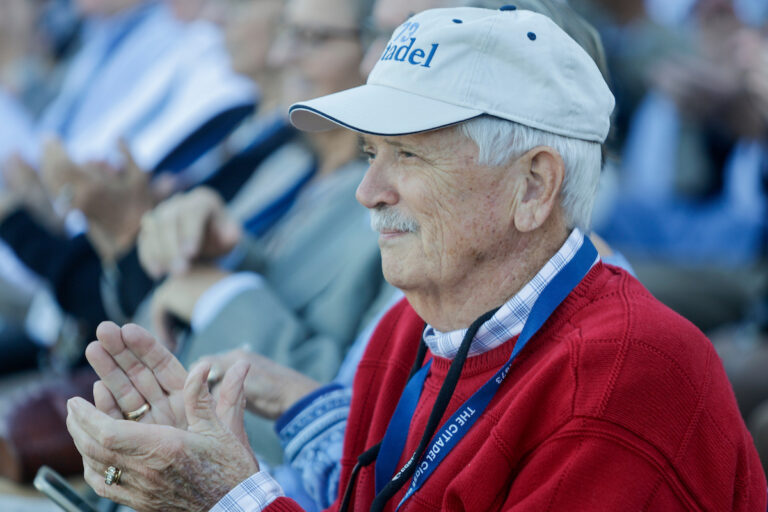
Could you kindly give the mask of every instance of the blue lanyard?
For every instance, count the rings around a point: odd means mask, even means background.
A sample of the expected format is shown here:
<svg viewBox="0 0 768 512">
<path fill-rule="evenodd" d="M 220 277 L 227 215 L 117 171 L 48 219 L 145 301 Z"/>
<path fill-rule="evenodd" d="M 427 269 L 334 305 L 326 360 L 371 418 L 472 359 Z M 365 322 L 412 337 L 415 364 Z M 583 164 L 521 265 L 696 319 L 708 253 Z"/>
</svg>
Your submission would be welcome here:
<svg viewBox="0 0 768 512">
<path fill-rule="evenodd" d="M 535 303 L 507 362 L 496 374 L 477 391 L 450 417 L 433 437 L 417 466 L 406 494 L 398 505 L 397 510 L 418 490 L 450 452 L 469 430 L 485 409 L 509 373 L 512 363 L 525 346 L 562 302 L 581 281 L 589 271 L 598 253 L 586 235 L 581 247 L 576 254 L 545 288 Z M 431 360 L 407 383 L 385 433 L 375 468 L 375 486 L 377 495 L 390 480 L 395 478 L 414 462 L 415 453 L 396 475 L 394 471 L 405 446 L 411 421 L 420 397 L 424 382 L 430 366 Z"/>
<path fill-rule="evenodd" d="M 375 471 L 375 487 L 377 495 L 384 488 L 395 471 L 399 456 L 403 451 L 408 433 L 407 422 L 404 428 L 394 428 L 393 422 L 410 418 L 415 410 L 422 391 L 424 382 L 432 362 L 431 358 L 409 381 L 404 390 L 382 441 L 379 455 L 376 460 Z"/>
</svg>

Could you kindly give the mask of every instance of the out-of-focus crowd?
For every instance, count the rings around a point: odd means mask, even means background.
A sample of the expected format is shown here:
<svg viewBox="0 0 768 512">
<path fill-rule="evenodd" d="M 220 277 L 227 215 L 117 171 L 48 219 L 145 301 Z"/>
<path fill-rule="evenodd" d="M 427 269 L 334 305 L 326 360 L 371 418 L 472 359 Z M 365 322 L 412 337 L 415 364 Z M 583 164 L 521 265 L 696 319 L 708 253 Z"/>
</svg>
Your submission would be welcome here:
<svg viewBox="0 0 768 512">
<path fill-rule="evenodd" d="M 257 353 L 321 382 L 349 382 L 373 321 L 401 295 L 382 278 L 377 238 L 354 192 L 366 168 L 355 133 L 343 130 L 300 135 L 286 120 L 289 104 L 363 84 L 393 30 L 411 14 L 428 8 L 467 5 L 495 8 L 509 2 L 438 0 L 3 0 L 0 4 L 0 367 L 4 380 L 0 476 L 27 482 L 42 463 L 74 475 L 82 465 L 64 426 L 66 399 L 77 394 L 91 400 L 94 375 L 86 364 L 85 348 L 101 321 L 135 322 L 153 331 L 187 366 L 202 357 L 239 349 L 237 358 Z M 602 66 L 617 100 L 593 228 L 607 243 L 599 246 L 606 261 L 627 265 L 656 297 L 699 326 L 716 344 L 764 463 L 768 469 L 768 80 L 768 3 L 763 0 L 571 0 L 569 4 L 596 27 L 605 45 Z M 281 464 L 281 448 L 269 422 L 249 415 L 245 425 L 252 447 L 269 465 Z"/>
</svg>

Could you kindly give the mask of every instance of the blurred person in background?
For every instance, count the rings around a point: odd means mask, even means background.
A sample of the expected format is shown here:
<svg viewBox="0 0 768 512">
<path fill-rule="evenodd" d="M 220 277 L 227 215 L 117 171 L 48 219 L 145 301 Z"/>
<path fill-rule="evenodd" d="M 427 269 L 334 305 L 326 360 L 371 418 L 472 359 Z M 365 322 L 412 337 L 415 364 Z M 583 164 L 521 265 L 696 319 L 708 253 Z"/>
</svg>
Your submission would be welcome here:
<svg viewBox="0 0 768 512">
<path fill-rule="evenodd" d="M 613 73 L 645 93 L 634 101 L 636 108 L 626 112 L 618 188 L 603 195 L 613 205 L 595 226 L 613 244 L 627 254 L 643 283 L 661 300 L 709 332 L 732 383 L 742 412 L 755 438 L 765 465 L 768 455 L 765 437 L 768 406 L 757 407 L 768 398 L 768 381 L 764 369 L 768 361 L 765 304 L 767 293 L 766 235 L 768 214 L 768 119 L 763 82 L 766 74 L 765 2 L 714 0 L 676 3 L 647 2 L 643 10 L 637 1 L 634 18 L 663 21 L 667 37 L 655 40 L 633 39 L 633 25 L 616 26 L 612 37 L 625 43 Z M 640 78 L 627 80 L 631 54 L 641 53 L 663 41 L 668 42 L 662 52 L 646 52 L 657 60 L 645 60 Z M 625 3 L 616 3 L 615 9 L 630 7 Z M 616 98 L 622 104 L 621 87 Z"/>
<path fill-rule="evenodd" d="M 37 1 L 32 2 L 23 0 L 6 0 L 0 7 L 0 55 L 0 81 L 5 89 L 15 92 L 25 89 L 24 82 L 25 71 L 20 70 L 27 65 L 26 61 L 34 55 L 33 51 L 36 15 L 40 5 Z"/>
<path fill-rule="evenodd" d="M 764 370 L 768 365 L 768 288 L 763 280 L 761 291 L 761 297 L 747 308 L 742 321 L 719 327 L 712 332 L 711 338 L 723 360 L 725 368 L 733 385 L 740 408 L 752 433 L 765 470 L 768 475 L 768 376 Z M 752 31 L 745 31 L 738 37 L 742 37 L 736 57 L 743 62 L 747 74 L 746 78 L 753 110 L 745 119 L 757 124 L 768 120 L 768 87 L 768 39 Z"/>
<path fill-rule="evenodd" d="M 77 49 L 80 24 L 78 16 L 68 0 L 6 0 L 0 8 L 0 87 L 18 103 L 17 108 L 24 110 L 25 123 L 37 119 L 43 109 L 57 92 L 62 78 L 61 73 L 72 53 Z M 3 132 L 3 138 L 30 133 L 25 125 L 13 131 Z M 4 161 L 7 155 L 0 149 L 0 161 Z M 0 148 L 4 145 L 12 146 L 6 139 L 0 142 Z M 13 126 L 16 122 L 15 118 L 6 127 Z M 4 113 L 0 113 L 3 119 L 7 119 Z"/>
<path fill-rule="evenodd" d="M 38 68 L 36 56 L 33 48 L 35 36 L 35 19 L 39 5 L 25 0 L 10 0 L 0 4 L 0 121 L 0 152 L 0 161 L 4 161 L 17 151 L 30 153 L 32 149 L 23 135 L 31 131 L 31 124 L 19 102 L 27 93 L 30 88 L 27 69 Z M 4 350 L 14 353 L 11 358 L 18 369 L 28 368 L 36 362 L 34 347 L 24 334 L 23 321 L 32 298 L 30 287 L 16 276 L 0 277 L 0 342 Z M 4 181 L 0 175 L 0 195 L 4 195 Z M 7 260 L 12 257 L 6 254 Z"/>
<path fill-rule="evenodd" d="M 42 199 L 42 209 L 48 214 L 51 210 L 38 178 L 28 183 L 27 176 L 4 172 L 2 163 L 34 158 L 36 146 L 30 135 L 34 130 L 34 124 L 41 111 L 56 93 L 61 82 L 63 70 L 77 45 L 79 21 L 67 0 L 8 0 L 0 4 L 0 217 L 27 200 L 38 202 Z M 0 340 L 7 356 L 0 365 L 0 374 L 28 369 L 36 365 L 37 348 L 30 340 L 25 328 L 25 320 L 38 286 L 37 279 L 17 261 L 10 249 L 0 242 Z"/>
<path fill-rule="evenodd" d="M 367 213 L 354 199 L 354 191 L 367 165 L 360 157 L 357 136 L 341 129 L 305 136 L 313 157 L 311 177 L 300 184 L 290 202 L 256 209 L 255 216 L 243 223 L 227 211 L 222 200 L 206 188 L 167 200 L 144 218 L 139 239 L 139 254 L 146 270 L 156 277 L 171 274 L 154 293 L 152 308 L 156 331 L 166 342 L 172 337 L 167 326 L 174 317 L 192 325 L 192 333 L 184 342 L 180 360 L 186 364 L 206 355 L 247 345 L 250 349 L 325 383 L 333 377 L 383 284 L 375 234 L 369 229 Z M 370 10 L 370 3 L 350 0 L 294 0 L 285 5 L 284 23 L 269 55 L 275 66 L 283 69 L 282 105 L 309 95 L 323 95 L 362 83 L 359 68 L 362 58 L 361 27 Z M 280 461 L 279 443 L 269 425 L 249 414 L 246 428 L 255 450 L 271 461 Z M 254 220 L 284 205 L 288 207 L 271 228 L 260 234 L 252 231 Z M 228 254 L 229 266 L 216 265 L 215 259 Z M 280 173 L 294 172 L 284 166 Z M 242 195 L 253 194 L 244 188 Z"/>
<path fill-rule="evenodd" d="M 66 206 L 83 214 L 88 222 L 87 237 L 78 237 L 72 242 L 52 237 L 42 247 L 38 236 L 37 251 L 23 254 L 51 281 L 61 307 L 93 328 L 104 318 L 118 320 L 131 318 L 154 283 L 140 268 L 134 244 L 141 216 L 179 184 L 165 173 L 153 178 L 149 170 L 140 166 L 126 148 L 124 152 L 124 168 L 118 173 L 105 171 L 104 166 L 77 165 L 59 143 L 48 146 L 42 165 L 43 180 L 49 194 L 57 197 L 67 195 Z M 268 156 L 293 138 L 294 130 L 274 111 L 278 96 L 274 83 L 279 73 L 266 63 L 266 54 L 280 4 L 275 0 L 216 3 L 216 21 L 223 24 L 228 49 L 233 55 L 233 69 L 259 85 L 260 114 L 248 118 L 216 148 L 214 158 L 208 157 L 195 166 L 208 176 L 202 183 L 216 190 L 225 200 L 231 200 L 257 169 L 261 169 L 259 183 L 275 181 L 250 202 L 269 201 L 295 177 L 288 172 L 277 178 L 276 171 L 266 172 L 260 166 Z M 35 173 L 15 160 L 7 173 L 36 186 L 27 186 L 36 194 L 28 194 L 27 209 L 48 220 L 50 224 L 61 223 L 40 189 Z M 7 227 L 18 246 L 30 239 L 29 232 Z M 35 255 L 42 251 L 64 255 L 44 266 Z M 214 10 L 210 8 L 199 13 L 208 16 Z"/>
<path fill-rule="evenodd" d="M 181 2 L 175 6 L 187 8 L 186 15 L 194 13 L 220 25 L 224 35 L 234 71 L 259 85 L 259 111 L 246 117 L 237 129 L 226 137 L 216 149 L 216 159 L 205 159 L 203 173 L 208 176 L 198 184 L 212 189 L 226 202 L 233 201 L 235 211 L 247 211 L 247 206 L 272 203 L 302 177 L 306 169 L 279 172 L 281 166 L 291 166 L 292 162 L 274 156 L 294 139 L 295 131 L 286 121 L 284 114 L 276 111 L 279 95 L 276 85 L 280 75 L 279 70 L 269 65 L 266 58 L 282 7 L 278 0 L 256 0 L 245 2 Z M 100 296 L 100 302 L 107 317 L 118 321 L 133 318 L 155 282 L 141 268 L 135 246 L 141 216 L 154 207 L 160 194 L 153 191 L 153 186 L 136 171 L 133 184 L 105 180 L 71 165 L 64 165 L 70 169 L 65 185 L 77 184 L 72 202 L 87 217 L 89 224 L 99 226 L 109 244 L 101 244 L 90 236 L 99 258 L 90 257 L 88 267 L 97 270 L 89 276 L 80 276 L 77 285 L 80 290 L 87 289 Z M 259 229 L 266 230 L 278 215 L 273 216 L 260 224 Z M 259 190 L 243 200 L 242 188 Z M 163 186 L 165 176 L 160 176 L 155 182 Z M 83 302 L 73 301 L 72 308 L 80 307 Z M 197 6 L 194 10 L 189 10 L 190 5 Z"/>
<path fill-rule="evenodd" d="M 49 193 L 59 198 L 60 214 L 66 213 L 73 201 L 80 202 L 76 169 L 82 160 L 96 159 L 95 165 L 88 163 L 89 171 L 103 182 L 120 182 L 119 170 L 103 163 L 114 159 L 116 140 L 121 137 L 132 142 L 144 169 L 151 170 L 154 165 L 177 170 L 196 158 L 189 150 L 198 151 L 217 139 L 217 133 L 227 132 L 253 103 L 251 87 L 228 71 L 227 58 L 220 53 L 217 32 L 202 24 L 184 25 L 174 20 L 160 1 L 84 1 L 76 6 L 87 19 L 83 45 L 68 68 L 61 93 L 45 110 L 34 131 L 60 135 L 64 144 L 47 144 L 44 157 L 21 153 L 30 161 L 42 160 L 43 174 L 51 180 Z M 89 248 L 57 241 L 46 228 L 60 222 L 36 184 L 39 180 L 31 167 L 17 157 L 4 162 L 5 173 L 14 177 L 10 180 L 24 185 L 6 194 L 0 220 L 0 233 L 24 263 L 51 282 L 58 294 L 60 281 L 66 282 L 70 264 L 90 256 Z M 105 202 L 122 204 L 124 222 L 136 217 L 129 194 L 114 202 L 115 186 L 97 192 L 112 192 Z M 94 214 L 93 234 L 98 236 L 100 217 Z M 130 176 L 132 157 L 124 160 L 124 167 Z M 198 139 L 205 132 L 206 141 Z M 205 84 L 210 79 L 217 85 Z"/>
<path fill-rule="evenodd" d="M 0 193 L 0 273 L 17 278 L 20 274 L 34 293 L 36 307 L 28 312 L 25 324 L 28 334 L 59 359 L 62 367 L 83 362 L 83 337 L 92 338 L 96 324 L 109 316 L 102 291 L 102 260 L 108 268 L 132 247 L 141 215 L 171 190 L 159 174 L 171 171 L 175 186 L 186 186 L 202 179 L 218 167 L 199 160 L 253 110 L 256 91 L 251 81 L 232 72 L 221 31 L 206 21 L 179 22 L 163 0 L 86 0 L 75 5 L 84 19 L 82 43 L 67 65 L 60 90 L 38 119 L 29 121 L 32 151 L 12 156 L 0 164 L 6 186 Z M 24 411 L 37 411 L 36 424 L 62 431 L 63 419 L 58 405 L 79 388 L 61 384 L 37 394 L 8 416 L 15 427 L 6 429 L 3 441 L 14 447 L 3 451 L 2 473 L 15 478 L 31 478 L 36 468 L 28 465 L 29 446 L 44 446 L 37 441 L 51 433 L 43 431 L 38 438 L 25 429 Z M 71 221 L 70 211 L 80 209 L 88 221 L 85 235 L 82 223 L 65 224 L 64 217 Z M 21 131 L 22 125 L 5 117 L 0 124 Z M 37 142 L 51 134 L 59 138 L 41 145 Z M 49 454 L 52 465 L 65 458 Z M 44 26 L 57 26 L 54 21 L 46 19 Z"/>
<path fill-rule="evenodd" d="M 71 279 L 79 274 L 71 268 L 92 257 L 93 249 L 83 237 L 68 240 L 61 232 L 62 218 L 76 202 L 82 204 L 78 176 L 81 165 L 98 182 L 114 185 L 90 194 L 105 196 L 108 203 L 121 205 L 123 223 L 140 216 L 147 202 L 157 201 L 151 194 L 142 194 L 137 208 L 130 192 L 122 196 L 121 180 L 133 185 L 148 179 L 136 176 L 134 160 L 139 162 L 140 169 L 182 171 L 227 132 L 253 108 L 253 86 L 231 72 L 219 33 L 206 23 L 183 24 L 174 19 L 162 1 L 83 1 L 78 7 L 87 20 L 82 45 L 68 67 L 60 93 L 45 109 L 30 138 L 37 140 L 38 134 L 56 134 L 62 143 L 50 142 L 23 158 L 15 156 L 0 164 L 8 182 L 19 185 L 15 190 L 6 189 L 0 198 L 0 236 L 26 266 L 50 282 L 61 304 L 74 303 L 67 295 L 78 287 Z M 107 246 L 100 223 L 110 221 L 94 214 L 91 232 L 98 250 L 116 252 L 118 248 Z M 76 294 L 84 302 L 100 304 L 96 294 Z M 48 189 L 48 201 L 38 174 L 31 164 L 38 164 Z M 105 316 L 98 310 L 90 318 L 87 311 L 81 315 L 92 321 Z M 117 152 L 120 137 L 127 142 L 127 151 Z M 68 233 L 83 231 L 82 223 Z M 57 211 L 53 211 L 51 195 L 56 199 Z M 89 268 L 86 272 L 99 276 Z"/>
<path fill-rule="evenodd" d="M 73 9 L 67 9 L 68 0 L 7 0 L 0 5 L 0 122 L 0 171 L 5 162 L 15 155 L 27 159 L 35 158 L 37 146 L 33 136 L 35 122 L 42 110 L 57 92 L 60 85 L 62 69 L 66 67 L 70 54 L 76 46 L 79 23 Z M 4 179 L 0 172 L 0 189 L 2 191 Z M 50 20 L 55 17 L 58 21 L 54 24 Z"/>
<path fill-rule="evenodd" d="M 743 25 L 728 2 L 700 1 L 695 10 L 691 48 L 660 62 L 653 72 L 653 87 L 633 115 L 623 151 L 618 188 L 611 200 L 614 206 L 595 228 L 629 257 L 641 280 L 661 300 L 705 330 L 741 319 L 765 287 L 765 237 L 768 194 L 765 185 L 766 153 L 766 119 L 755 91 L 747 78 L 754 73 L 757 54 L 749 40 L 762 37 L 753 29 Z"/>
<path fill-rule="evenodd" d="M 109 159 L 117 154 L 116 140 L 122 138 L 128 141 L 137 161 L 143 168 L 179 171 L 194 162 L 212 141 L 197 138 L 197 154 L 183 155 L 191 150 L 184 146 L 185 138 L 196 136 L 196 130 L 206 129 L 214 143 L 237 123 L 237 117 L 219 126 L 211 121 L 223 122 L 219 116 L 236 111 L 240 120 L 253 107 L 254 92 L 250 83 L 233 75 L 220 33 L 213 26 L 199 21 L 183 22 L 176 19 L 164 0 L 77 0 L 77 8 L 85 18 L 82 47 L 73 61 L 59 95 L 47 108 L 40 122 L 39 131 L 59 135 L 73 161 L 80 163 L 96 159 Z M 159 139 L 151 143 L 146 139 L 151 136 Z"/>
<path fill-rule="evenodd" d="M 616 97 L 617 105 L 613 116 L 614 122 L 608 142 L 610 152 L 615 157 L 620 154 L 627 132 L 630 119 L 651 85 L 652 71 L 659 60 L 690 47 L 690 43 L 685 34 L 660 23 L 652 17 L 648 11 L 647 0 L 628 0 L 624 1 L 602 0 L 573 0 L 568 3 L 593 24 L 600 34 L 606 50 L 607 65 L 610 70 L 610 85 Z"/>
</svg>

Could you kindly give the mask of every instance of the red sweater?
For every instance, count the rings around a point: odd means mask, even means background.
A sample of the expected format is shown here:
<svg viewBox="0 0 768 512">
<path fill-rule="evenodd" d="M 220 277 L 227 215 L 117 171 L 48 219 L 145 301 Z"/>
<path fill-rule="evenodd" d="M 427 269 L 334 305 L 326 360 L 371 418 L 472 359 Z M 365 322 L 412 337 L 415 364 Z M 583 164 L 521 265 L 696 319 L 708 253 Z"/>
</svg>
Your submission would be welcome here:
<svg viewBox="0 0 768 512">
<path fill-rule="evenodd" d="M 710 341 L 691 324 L 655 300 L 635 279 L 619 269 L 597 264 L 518 356 L 508 377 L 479 420 L 418 491 L 400 510 L 547 511 L 653 510 L 766 511 L 766 481 L 753 442 L 741 418 L 729 383 Z M 358 454 L 381 440 L 405 384 L 422 332 L 423 322 L 405 300 L 388 313 L 378 327 L 359 366 L 355 380 L 342 461 L 340 493 L 344 491 Z M 468 359 L 444 421 L 509 359 L 513 342 Z M 435 357 L 411 425 L 401 465 L 415 448 L 451 361 Z M 361 470 L 350 510 L 368 510 L 374 495 L 374 465 Z M 268 510 L 298 510 L 297 504 L 282 497 L 271 504 Z M 388 504 L 387 510 L 394 510 L 407 485 Z"/>
</svg>

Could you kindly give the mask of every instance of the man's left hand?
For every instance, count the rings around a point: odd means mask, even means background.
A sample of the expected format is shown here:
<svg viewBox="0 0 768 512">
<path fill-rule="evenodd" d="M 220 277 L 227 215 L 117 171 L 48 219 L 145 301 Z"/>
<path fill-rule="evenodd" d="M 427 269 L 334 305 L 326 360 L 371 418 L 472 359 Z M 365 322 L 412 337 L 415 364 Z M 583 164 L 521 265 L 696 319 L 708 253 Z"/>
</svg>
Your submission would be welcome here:
<svg viewBox="0 0 768 512">
<path fill-rule="evenodd" d="M 184 398 L 188 429 L 184 430 L 168 426 L 154 425 L 112 418 L 81 398 L 73 398 L 68 403 L 67 427 L 83 457 L 86 482 L 100 495 L 138 510 L 187 511 L 207 511 L 235 486 L 260 469 L 250 449 L 217 417 L 213 399 L 207 389 L 207 377 L 210 370 L 210 365 L 199 365 L 191 371 L 184 385 Z M 230 377 L 241 390 L 240 398 L 233 402 L 241 424 L 243 420 L 244 397 L 242 393 L 243 383 L 250 365 L 244 363 L 233 369 Z M 119 482 L 109 485 L 105 484 L 105 474 L 110 465 L 122 471 Z"/>
</svg>

